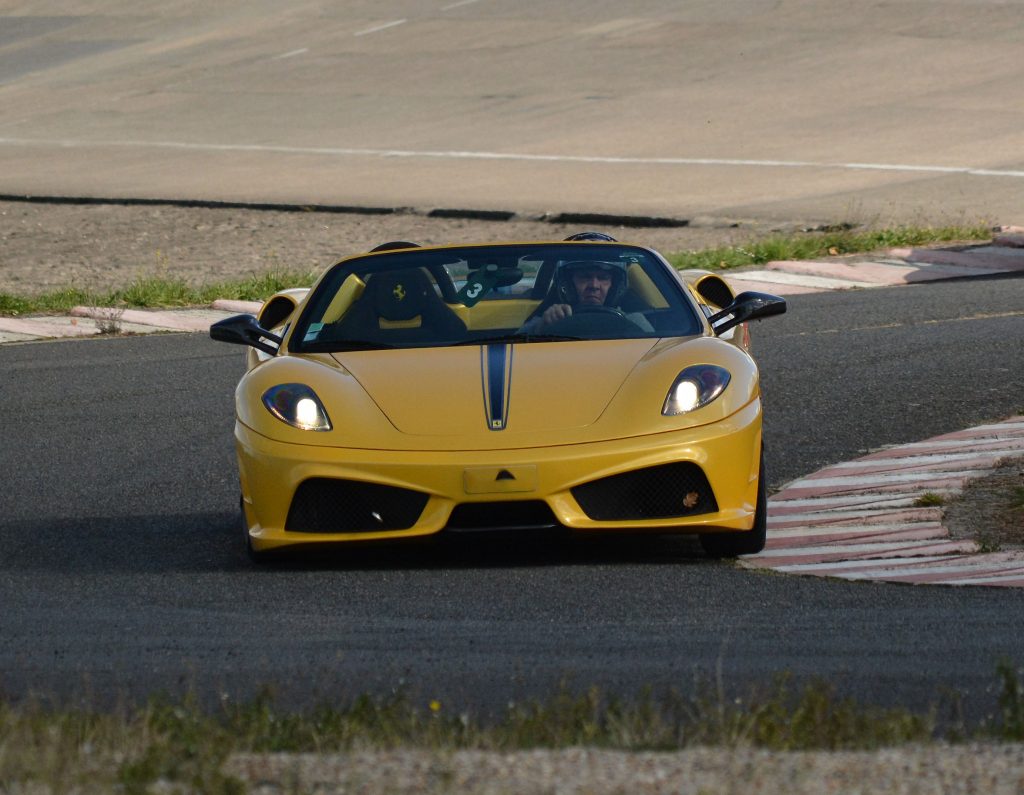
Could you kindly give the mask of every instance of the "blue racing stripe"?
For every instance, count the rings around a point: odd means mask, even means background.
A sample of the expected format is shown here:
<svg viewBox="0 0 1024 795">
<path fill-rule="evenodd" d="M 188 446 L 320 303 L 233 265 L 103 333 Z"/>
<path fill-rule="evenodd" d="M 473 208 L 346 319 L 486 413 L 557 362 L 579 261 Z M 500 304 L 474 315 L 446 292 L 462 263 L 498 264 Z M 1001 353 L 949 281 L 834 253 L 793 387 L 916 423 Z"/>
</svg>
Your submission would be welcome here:
<svg viewBox="0 0 1024 795">
<path fill-rule="evenodd" d="M 510 386 L 510 371 L 512 346 L 504 343 L 488 344 L 482 351 L 481 360 L 485 410 L 489 429 L 494 430 L 503 430 L 507 423 Z"/>
</svg>

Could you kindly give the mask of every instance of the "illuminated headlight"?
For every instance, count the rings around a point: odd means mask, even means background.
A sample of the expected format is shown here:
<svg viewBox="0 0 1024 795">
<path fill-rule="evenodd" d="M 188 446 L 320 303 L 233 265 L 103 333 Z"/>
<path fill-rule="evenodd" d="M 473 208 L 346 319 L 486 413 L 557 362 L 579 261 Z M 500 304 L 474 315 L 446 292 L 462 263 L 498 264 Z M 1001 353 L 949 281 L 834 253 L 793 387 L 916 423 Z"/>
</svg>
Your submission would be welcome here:
<svg viewBox="0 0 1024 795">
<path fill-rule="evenodd" d="M 327 431 L 333 429 L 330 420 L 318 397 L 311 388 L 305 385 L 293 383 L 274 386 L 265 392 L 262 400 L 267 409 L 280 420 L 300 430 Z"/>
<path fill-rule="evenodd" d="M 723 368 L 712 365 L 696 365 L 687 368 L 679 374 L 668 393 L 662 411 L 664 415 L 671 416 L 687 413 L 710 403 L 724 391 L 731 378 L 729 372 Z"/>
</svg>

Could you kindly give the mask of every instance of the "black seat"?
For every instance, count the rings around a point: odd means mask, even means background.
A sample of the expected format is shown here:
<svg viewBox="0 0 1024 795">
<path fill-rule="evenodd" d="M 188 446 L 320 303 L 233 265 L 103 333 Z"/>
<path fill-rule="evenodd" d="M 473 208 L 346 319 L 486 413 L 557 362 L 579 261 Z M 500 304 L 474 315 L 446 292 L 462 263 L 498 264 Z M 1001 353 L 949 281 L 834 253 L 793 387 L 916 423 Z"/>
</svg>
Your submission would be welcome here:
<svg viewBox="0 0 1024 795">
<path fill-rule="evenodd" d="M 357 304 L 344 316 L 340 331 L 342 337 L 391 344 L 461 340 L 466 336 L 467 328 L 464 322 L 448 307 L 437 293 L 429 276 L 420 267 L 402 270 L 376 273 L 367 279 L 367 288 Z"/>
</svg>

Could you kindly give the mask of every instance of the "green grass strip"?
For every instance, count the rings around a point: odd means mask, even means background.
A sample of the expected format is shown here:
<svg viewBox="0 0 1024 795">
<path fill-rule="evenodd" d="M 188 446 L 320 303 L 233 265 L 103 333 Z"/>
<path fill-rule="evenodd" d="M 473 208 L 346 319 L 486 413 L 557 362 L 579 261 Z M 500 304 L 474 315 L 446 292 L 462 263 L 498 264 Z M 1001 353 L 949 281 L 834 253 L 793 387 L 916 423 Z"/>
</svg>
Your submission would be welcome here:
<svg viewBox="0 0 1024 795">
<path fill-rule="evenodd" d="M 243 280 L 215 283 L 199 286 L 192 286 L 181 280 L 154 278 L 138 280 L 121 289 L 108 292 L 101 292 L 67 288 L 35 296 L 19 296 L 0 292 L 0 315 L 14 316 L 35 313 L 61 313 L 80 305 L 110 307 L 143 308 L 172 308 L 208 305 L 217 299 L 261 301 L 278 291 L 289 288 L 311 286 L 319 274 L 306 271 L 288 270 L 250 276 Z"/>
<path fill-rule="evenodd" d="M 717 270 L 764 264 L 773 261 L 800 260 L 874 252 L 885 248 L 923 246 L 955 242 L 975 242 L 992 239 L 992 230 L 987 225 L 970 226 L 922 227 L 903 227 L 870 231 L 858 231 L 843 228 L 822 233 L 780 235 L 742 245 L 707 249 L 673 254 L 667 258 L 678 269 Z"/>
<path fill-rule="evenodd" d="M 676 253 L 667 258 L 678 269 L 718 270 L 761 264 L 778 260 L 797 260 L 869 252 L 892 247 L 921 246 L 953 242 L 974 242 L 991 239 L 991 229 L 983 225 L 972 226 L 904 227 L 860 232 L 844 228 L 833 231 L 780 235 L 742 245 Z M 108 292 L 94 292 L 70 287 L 35 296 L 22 296 L 0 292 L 0 315 L 12 316 L 39 313 L 63 313 L 78 305 L 135 308 L 167 308 L 209 305 L 215 298 L 262 301 L 280 289 L 310 286 L 320 273 L 298 270 L 277 270 L 241 280 L 194 286 L 180 280 L 153 278 L 136 281 L 121 289 Z"/>
</svg>

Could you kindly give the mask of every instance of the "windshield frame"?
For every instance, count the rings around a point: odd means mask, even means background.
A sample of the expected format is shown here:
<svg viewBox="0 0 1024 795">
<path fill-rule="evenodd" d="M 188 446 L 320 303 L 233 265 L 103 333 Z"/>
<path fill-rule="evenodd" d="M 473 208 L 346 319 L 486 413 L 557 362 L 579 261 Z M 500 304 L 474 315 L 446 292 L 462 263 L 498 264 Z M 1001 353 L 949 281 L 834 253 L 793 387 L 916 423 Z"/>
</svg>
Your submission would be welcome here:
<svg viewBox="0 0 1024 795">
<path fill-rule="evenodd" d="M 666 336 L 696 336 L 705 332 L 706 321 L 692 297 L 665 258 L 652 249 L 632 244 L 558 241 L 554 242 L 496 243 L 453 245 L 399 249 L 359 254 L 343 259 L 328 269 L 309 292 L 298 317 L 289 330 L 286 346 L 289 353 L 337 353 L 355 350 L 392 350 L 488 344 L 486 337 L 506 336 L 512 344 L 555 341 L 603 341 L 619 339 L 654 339 Z M 601 248 L 613 249 L 615 257 L 634 256 L 669 305 L 666 309 L 683 311 L 687 316 L 680 321 L 687 333 L 662 334 L 653 332 L 632 336 L 602 336 L 574 337 L 563 334 L 521 334 L 489 328 L 490 334 L 481 334 L 479 343 L 470 337 L 453 342 L 435 341 L 423 344 L 378 344 L 355 340 L 332 340 L 331 344 L 307 339 L 310 329 L 325 312 L 325 308 L 350 276 L 377 272 L 396 271 L 421 267 L 432 273 L 442 300 L 450 304 L 453 299 L 471 309 L 472 305 L 459 300 L 455 293 L 457 283 L 445 284 L 438 276 L 437 268 L 450 278 L 451 274 L 445 263 L 483 257 L 517 261 L 559 262 L 568 259 L 600 259 Z M 530 288 L 530 299 L 549 300 L 554 266 Z M 530 261 L 529 254 L 534 252 L 546 255 Z M 540 278 L 544 265 L 536 273 Z M 490 296 L 487 300 L 500 300 Z"/>
</svg>

